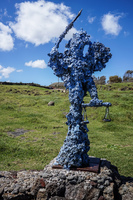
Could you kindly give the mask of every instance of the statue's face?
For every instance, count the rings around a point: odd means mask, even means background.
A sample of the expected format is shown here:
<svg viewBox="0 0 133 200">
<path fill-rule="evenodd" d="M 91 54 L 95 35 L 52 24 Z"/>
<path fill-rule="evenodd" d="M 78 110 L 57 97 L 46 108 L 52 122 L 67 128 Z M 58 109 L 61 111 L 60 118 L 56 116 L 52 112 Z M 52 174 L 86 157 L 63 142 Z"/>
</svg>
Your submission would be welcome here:
<svg viewBox="0 0 133 200">
<path fill-rule="evenodd" d="M 92 63 L 93 72 L 94 71 L 101 71 L 104 67 L 105 69 L 105 62 L 106 64 L 111 57 L 110 49 L 106 47 L 101 43 L 97 42 L 94 42 L 93 45 L 89 39 L 90 36 L 85 32 L 83 31 L 80 32 L 75 34 L 73 34 L 73 38 L 70 40 L 66 46 L 68 49 L 64 52 L 68 55 L 70 55 L 75 58 L 82 58 L 82 57 L 86 58 L 87 62 Z M 85 55 L 82 55 L 85 53 L 84 50 L 87 46 L 88 48 Z"/>
<path fill-rule="evenodd" d="M 75 55 L 75 54 L 78 55 L 80 54 L 82 57 L 84 49 L 85 46 L 90 44 L 91 43 L 89 39 L 90 36 L 85 33 L 86 32 L 80 32 L 82 33 L 77 33 L 73 35 L 73 37 L 69 42 L 69 48 L 71 49 L 71 53 Z"/>
<path fill-rule="evenodd" d="M 89 35 L 82 33 L 80 34 L 74 34 L 73 39 L 72 37 L 71 45 L 78 46 L 80 45 L 84 46 L 88 44 L 89 44 L 90 40 L 89 39 Z"/>
</svg>

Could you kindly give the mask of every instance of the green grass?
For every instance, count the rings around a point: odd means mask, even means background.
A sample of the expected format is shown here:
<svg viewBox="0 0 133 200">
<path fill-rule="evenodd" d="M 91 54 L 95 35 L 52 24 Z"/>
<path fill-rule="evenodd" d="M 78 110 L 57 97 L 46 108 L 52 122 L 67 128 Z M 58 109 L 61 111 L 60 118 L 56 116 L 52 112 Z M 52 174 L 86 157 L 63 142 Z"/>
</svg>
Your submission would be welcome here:
<svg viewBox="0 0 133 200">
<path fill-rule="evenodd" d="M 65 124 L 66 120 L 65 114 L 69 112 L 69 107 L 68 92 L 64 93 L 58 91 L 54 91 L 42 88 L 30 86 L 11 86 L 1 85 L 0 88 L 0 170 L 38 169 L 37 170 L 43 169 L 45 165 L 49 163 L 53 158 L 57 156 L 65 138 L 67 133 L 67 125 Z M 133 120 L 133 83 L 122 83 L 120 84 L 115 84 L 104 86 L 98 86 L 99 99 L 101 99 L 105 102 L 111 102 L 112 106 L 110 109 L 111 122 L 103 122 L 103 118 L 105 113 L 105 107 L 97 108 L 87 108 L 87 114 L 89 122 L 88 128 L 89 128 L 88 136 L 91 144 L 90 147 L 89 155 L 107 159 L 114 165 L 118 167 L 120 174 L 133 177 Z M 28 131 L 22 135 L 15 137 L 8 133 L 16 130 L 17 129 L 23 129 Z M 49 101 L 55 101 L 55 106 L 49 106 L 47 105 Z M 84 100 L 86 103 L 90 101 L 89 93 Z"/>
</svg>

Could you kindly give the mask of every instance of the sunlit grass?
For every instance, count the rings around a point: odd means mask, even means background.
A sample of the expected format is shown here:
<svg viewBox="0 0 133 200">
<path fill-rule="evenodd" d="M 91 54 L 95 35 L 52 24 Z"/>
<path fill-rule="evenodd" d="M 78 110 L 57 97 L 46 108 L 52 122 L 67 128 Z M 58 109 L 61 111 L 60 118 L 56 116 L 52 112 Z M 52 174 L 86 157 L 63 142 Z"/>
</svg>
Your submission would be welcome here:
<svg viewBox="0 0 133 200">
<path fill-rule="evenodd" d="M 49 163 L 53 158 L 57 156 L 65 138 L 67 133 L 66 117 L 65 116 L 69 111 L 69 107 L 68 92 L 64 93 L 37 87 L 25 86 L 7 86 L 1 85 L 0 88 L 0 170 L 38 169 L 37 170 L 43 169 L 45 165 Z M 90 142 L 90 147 L 89 155 L 101 158 L 105 158 L 118 167 L 120 174 L 128 176 L 133 176 L 132 172 L 133 164 L 133 114 L 132 110 L 133 102 L 133 90 L 127 88 L 133 88 L 133 84 L 129 83 L 122 83 L 120 84 L 116 84 L 104 86 L 98 86 L 99 99 L 101 99 L 105 102 L 111 102 L 112 106 L 110 109 L 111 122 L 103 123 L 103 119 L 105 112 L 105 107 L 97 108 L 87 108 L 87 116 L 89 121 L 88 128 L 89 130 L 88 135 Z M 16 137 L 10 133 L 17 129 L 22 129 L 28 131 L 21 135 Z M 48 101 L 55 101 L 55 106 L 48 106 Z M 91 100 L 88 94 L 84 100 L 87 103 Z M 126 89 L 122 89 L 126 87 Z"/>
</svg>

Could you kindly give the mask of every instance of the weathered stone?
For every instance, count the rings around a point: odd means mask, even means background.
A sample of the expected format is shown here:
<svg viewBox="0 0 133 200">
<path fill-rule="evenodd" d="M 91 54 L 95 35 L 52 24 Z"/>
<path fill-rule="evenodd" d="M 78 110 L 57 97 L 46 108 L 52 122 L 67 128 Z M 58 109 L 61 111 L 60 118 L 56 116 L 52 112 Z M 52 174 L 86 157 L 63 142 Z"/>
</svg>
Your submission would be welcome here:
<svg viewBox="0 0 133 200">
<path fill-rule="evenodd" d="M 50 101 L 48 104 L 48 106 L 54 106 L 55 102 L 54 104 L 54 101 Z"/>
<path fill-rule="evenodd" d="M 89 179 L 93 180 L 91 181 L 97 182 L 98 180 L 99 179 L 95 176 Z"/>
<path fill-rule="evenodd" d="M 114 184 L 115 183 L 111 183 L 110 186 L 106 187 L 104 191 L 102 192 L 105 194 L 113 194 Z"/>
<path fill-rule="evenodd" d="M 79 176 L 77 182 L 78 184 L 84 181 L 85 179 L 85 177 Z"/>
<path fill-rule="evenodd" d="M 90 181 L 90 184 L 95 187 L 97 186 L 97 183 L 93 181 Z"/>
<path fill-rule="evenodd" d="M 36 200 L 47 200 L 47 195 L 48 197 L 47 192 L 45 188 L 41 188 L 41 190 L 40 188 L 37 194 Z"/>
<path fill-rule="evenodd" d="M 61 174 L 60 173 L 59 178 L 65 180 L 66 178 L 65 174 Z"/>
<path fill-rule="evenodd" d="M 103 197 L 104 195 L 105 199 L 110 200 L 114 200 L 114 183 L 111 183 L 110 186 L 106 187 L 103 192 Z"/>
<path fill-rule="evenodd" d="M 8 190 L 9 193 L 13 191 L 13 188 L 11 187 L 9 187 Z"/>
<path fill-rule="evenodd" d="M 97 183 L 102 184 L 104 184 L 105 178 L 104 177 L 100 179 L 98 179 Z"/>
<path fill-rule="evenodd" d="M 28 194 L 21 194 L 19 193 L 18 195 L 10 194 L 3 195 L 3 199 L 1 200 L 34 200 L 34 197 L 32 195 Z"/>
<path fill-rule="evenodd" d="M 19 192 L 19 188 L 15 188 L 11 193 L 12 194 L 18 194 Z"/>
<path fill-rule="evenodd" d="M 0 197 L 4 191 L 4 186 L 0 187 Z"/>
<path fill-rule="evenodd" d="M 25 187 L 22 186 L 19 190 L 20 193 L 25 193 L 26 190 Z"/>
<path fill-rule="evenodd" d="M 7 192 L 8 191 L 8 187 L 6 187 L 8 186 L 4 187 L 4 192 Z"/>
<path fill-rule="evenodd" d="M 58 182 L 59 179 L 56 177 L 55 177 L 51 180 L 54 182 Z"/>
<path fill-rule="evenodd" d="M 87 187 L 85 190 L 84 185 L 84 183 L 80 183 L 82 184 L 74 185 L 68 185 L 66 186 L 65 197 L 67 199 L 72 200 L 76 199 L 74 200 L 83 200 L 85 198 L 86 194 Z"/>
<path fill-rule="evenodd" d="M 133 200 L 133 193 L 126 192 L 128 193 L 123 195 L 121 200 Z"/>
<path fill-rule="evenodd" d="M 104 190 L 104 185 L 100 185 L 100 184 L 97 186 L 98 188 L 99 189 L 102 191 Z"/>
<path fill-rule="evenodd" d="M 72 183 L 74 186 L 77 182 L 78 178 L 77 176 L 68 176 L 67 179 L 71 185 Z"/>
<path fill-rule="evenodd" d="M 91 189 L 87 191 L 87 194 L 85 200 L 97 200 L 100 194 L 100 190 L 96 188 L 91 188 Z"/>
<path fill-rule="evenodd" d="M 44 178 L 48 178 L 50 175 L 47 173 L 41 173 L 41 176 Z"/>
<path fill-rule="evenodd" d="M 133 200 L 133 178 L 120 176 L 118 172 L 111 164 L 109 169 L 107 164 L 100 168 L 99 174 L 91 173 L 93 172 L 75 171 L 62 169 L 60 170 L 56 169 L 52 169 L 52 166 L 55 161 L 55 159 L 50 162 L 50 164 L 45 167 L 43 171 L 39 172 L 35 171 L 25 171 L 17 172 L 17 176 L 12 177 L 12 173 L 4 171 L 0 171 L 0 200 L 43 200 L 103 200 Z M 74 185 L 72 182 L 70 181 L 74 181 Z M 44 175 L 45 178 L 43 178 L 43 173 Z M 10 184 L 8 183 L 10 179 Z"/>
<path fill-rule="evenodd" d="M 102 196 L 101 196 L 97 199 L 100 200 L 107 200 Z"/>
<path fill-rule="evenodd" d="M 119 189 L 119 193 L 122 197 L 122 200 L 124 200 L 125 197 L 126 200 L 133 199 L 133 183 L 125 183 L 127 184 L 122 184 L 120 188 Z"/>
<path fill-rule="evenodd" d="M 55 197 L 51 197 L 50 200 L 68 200 L 64 197 L 60 197 L 56 196 Z"/>
<path fill-rule="evenodd" d="M 35 183 L 31 189 L 31 193 L 32 195 L 36 195 L 39 189 L 43 187 L 44 186 L 45 188 L 45 182 L 41 179 L 37 179 Z"/>
<path fill-rule="evenodd" d="M 104 184 L 104 186 L 109 186 L 110 183 L 109 180 L 106 180 Z"/>
<path fill-rule="evenodd" d="M 76 179 L 75 178 L 75 177 L 71 175 L 72 176 L 68 176 L 67 179 L 69 181 Z"/>
<path fill-rule="evenodd" d="M 52 182 L 53 183 L 49 183 L 46 185 L 46 189 L 49 197 L 50 195 L 50 197 L 53 196 L 58 196 L 63 197 L 65 192 L 65 187 L 64 182 L 59 183 L 59 184 Z"/>
</svg>

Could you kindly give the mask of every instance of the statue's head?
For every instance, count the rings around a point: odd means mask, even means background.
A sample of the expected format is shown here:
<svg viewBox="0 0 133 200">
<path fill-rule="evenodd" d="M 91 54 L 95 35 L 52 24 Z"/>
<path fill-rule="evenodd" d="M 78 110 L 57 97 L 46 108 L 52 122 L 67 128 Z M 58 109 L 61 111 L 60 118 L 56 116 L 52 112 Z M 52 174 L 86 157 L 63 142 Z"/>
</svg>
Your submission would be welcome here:
<svg viewBox="0 0 133 200">
<path fill-rule="evenodd" d="M 73 35 L 73 36 L 68 42 L 66 45 L 66 49 L 67 48 L 64 53 L 68 56 L 74 57 L 75 58 L 84 57 L 84 58 L 90 68 L 92 73 L 95 71 L 100 71 L 107 66 L 105 65 L 111 57 L 110 49 L 109 48 L 104 46 L 102 43 L 96 42 L 92 43 L 89 39 L 90 37 L 87 33 L 87 32 L 82 30 L 74 34 Z M 84 49 L 87 44 L 88 48 L 88 49 L 85 55 L 85 57 L 83 54 Z"/>
<path fill-rule="evenodd" d="M 74 34 L 73 35 L 73 36 L 68 42 L 66 45 L 66 48 L 70 50 L 68 51 L 71 51 L 72 54 L 81 54 L 82 57 L 83 53 L 83 52 L 85 45 L 89 45 L 91 43 L 89 39 L 90 37 L 87 33 L 87 32 L 82 30 Z"/>
</svg>

